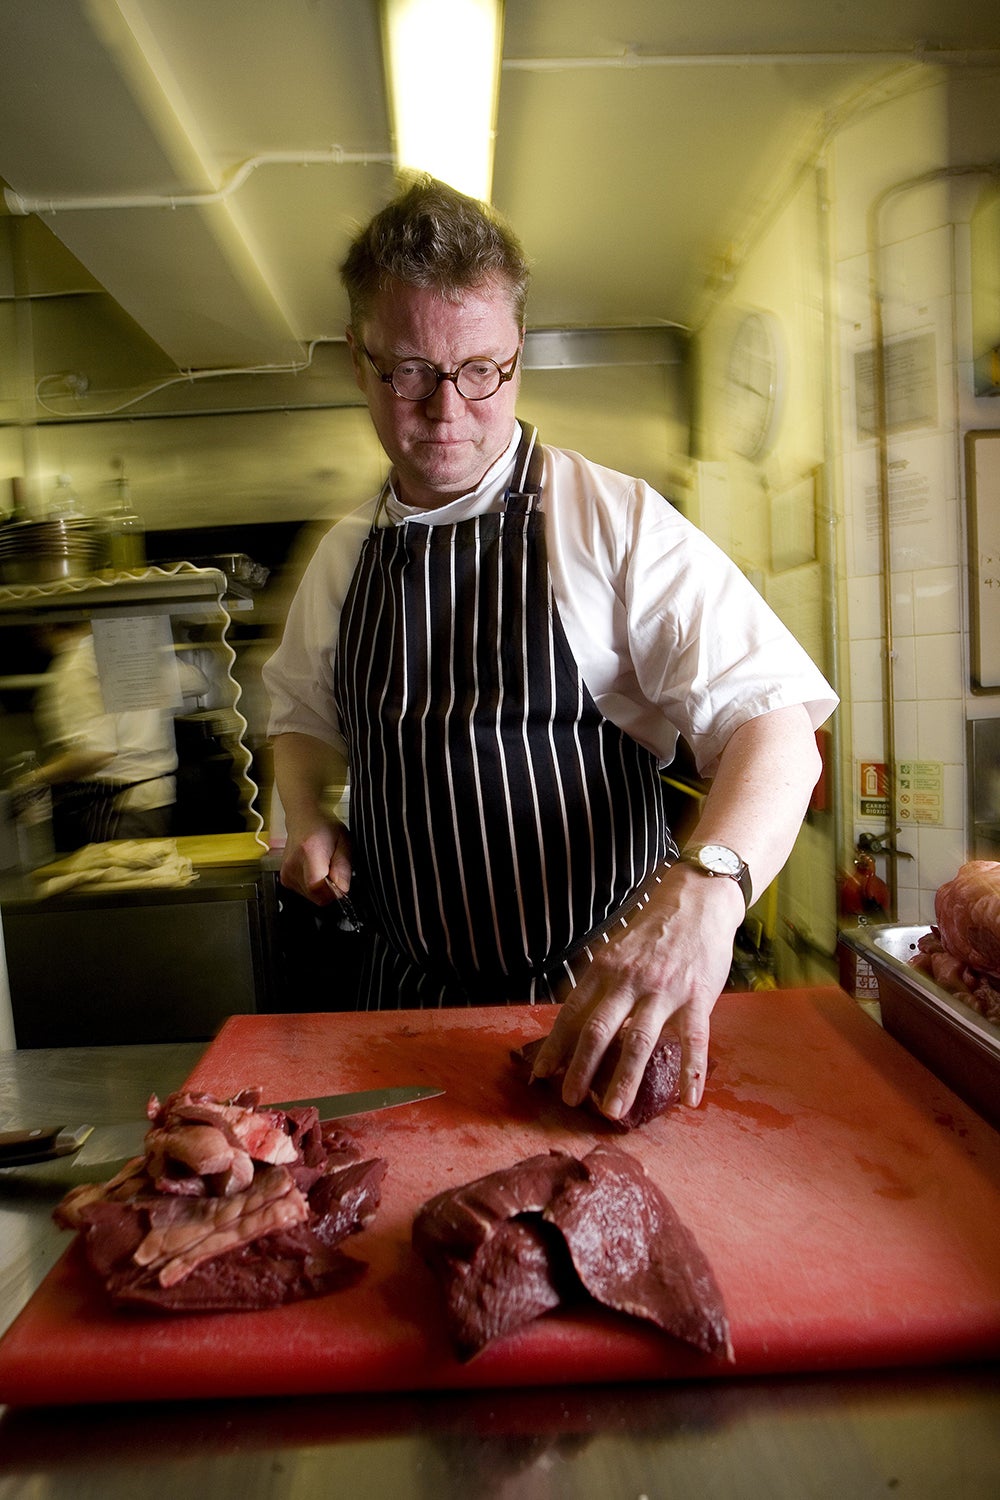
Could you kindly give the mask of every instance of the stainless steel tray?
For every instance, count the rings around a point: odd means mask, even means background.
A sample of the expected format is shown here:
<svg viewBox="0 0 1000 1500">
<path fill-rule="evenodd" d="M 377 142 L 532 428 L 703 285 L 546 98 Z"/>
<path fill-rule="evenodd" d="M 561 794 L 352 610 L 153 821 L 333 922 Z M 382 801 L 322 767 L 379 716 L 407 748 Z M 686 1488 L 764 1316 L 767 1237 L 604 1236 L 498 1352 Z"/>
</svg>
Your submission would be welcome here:
<svg viewBox="0 0 1000 1500">
<path fill-rule="evenodd" d="M 907 962 L 916 954 L 919 939 L 930 931 L 929 926 L 867 925 L 841 930 L 840 939 L 870 964 L 878 983 L 883 1027 L 989 1121 L 1000 1128 L 1000 1029 L 957 997 L 914 968 Z"/>
</svg>

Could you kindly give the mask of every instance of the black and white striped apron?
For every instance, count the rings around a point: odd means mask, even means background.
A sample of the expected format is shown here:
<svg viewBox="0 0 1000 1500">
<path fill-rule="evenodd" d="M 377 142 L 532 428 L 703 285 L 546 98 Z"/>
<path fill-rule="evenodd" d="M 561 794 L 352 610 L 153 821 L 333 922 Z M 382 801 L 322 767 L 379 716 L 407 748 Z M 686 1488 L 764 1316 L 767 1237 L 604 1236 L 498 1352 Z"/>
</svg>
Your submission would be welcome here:
<svg viewBox="0 0 1000 1500">
<path fill-rule="evenodd" d="M 513 480 L 502 510 L 457 523 L 378 525 L 378 514 L 360 555 L 342 613 L 334 673 L 337 712 L 349 752 L 354 873 L 350 897 L 374 935 L 364 1006 L 499 1003 L 549 998 L 570 960 L 625 907 L 630 907 L 657 866 L 677 853 L 666 826 L 661 782 L 655 757 L 602 715 L 583 682 L 560 621 L 551 585 L 540 501 L 542 452 L 534 429 L 523 427 Z"/>
</svg>

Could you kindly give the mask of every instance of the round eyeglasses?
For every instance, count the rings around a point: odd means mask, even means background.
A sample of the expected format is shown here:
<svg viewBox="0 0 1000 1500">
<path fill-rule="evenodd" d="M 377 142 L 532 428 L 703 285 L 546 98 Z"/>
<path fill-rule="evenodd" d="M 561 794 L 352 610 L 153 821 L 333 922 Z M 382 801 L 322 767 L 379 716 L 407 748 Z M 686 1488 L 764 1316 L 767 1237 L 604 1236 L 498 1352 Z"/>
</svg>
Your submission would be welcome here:
<svg viewBox="0 0 1000 1500">
<path fill-rule="evenodd" d="M 390 385 L 397 396 L 407 401 L 420 401 L 428 399 L 435 393 L 442 381 L 452 381 L 461 397 L 471 401 L 480 401 L 495 395 L 502 385 L 512 379 L 517 365 L 519 349 L 507 363 L 511 367 L 506 370 L 494 360 L 485 357 L 468 359 L 452 372 L 441 371 L 424 359 L 408 359 L 398 362 L 388 374 L 380 371 L 367 347 L 362 346 L 372 368 L 382 382 Z"/>
</svg>

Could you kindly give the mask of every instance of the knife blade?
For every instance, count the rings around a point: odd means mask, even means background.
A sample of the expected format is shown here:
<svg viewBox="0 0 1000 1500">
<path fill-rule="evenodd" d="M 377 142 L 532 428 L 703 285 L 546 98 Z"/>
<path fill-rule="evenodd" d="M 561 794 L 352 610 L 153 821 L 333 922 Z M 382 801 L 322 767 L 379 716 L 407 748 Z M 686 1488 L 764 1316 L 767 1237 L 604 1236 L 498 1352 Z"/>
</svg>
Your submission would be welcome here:
<svg viewBox="0 0 1000 1500">
<path fill-rule="evenodd" d="M 146 1119 L 119 1124 L 96 1126 L 88 1124 L 73 1126 L 57 1124 L 0 1132 L 0 1168 L 69 1159 L 82 1166 L 120 1160 L 142 1154 L 150 1122 Z M 329 1120 L 396 1107 L 441 1095 L 445 1091 L 437 1086 L 388 1086 L 348 1093 L 273 1103 L 262 1107 L 283 1110 L 316 1107 L 321 1120 Z"/>
</svg>

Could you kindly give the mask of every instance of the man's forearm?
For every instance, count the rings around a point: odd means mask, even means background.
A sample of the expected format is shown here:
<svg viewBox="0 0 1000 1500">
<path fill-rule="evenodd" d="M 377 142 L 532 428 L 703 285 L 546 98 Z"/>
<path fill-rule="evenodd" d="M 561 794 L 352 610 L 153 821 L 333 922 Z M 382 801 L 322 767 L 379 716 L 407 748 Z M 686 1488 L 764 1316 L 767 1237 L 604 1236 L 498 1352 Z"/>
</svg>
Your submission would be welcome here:
<svg viewBox="0 0 1000 1500">
<path fill-rule="evenodd" d="M 331 745 L 312 736 L 290 732 L 276 736 L 273 745 L 275 783 L 287 823 L 313 820 L 322 809 L 325 795 L 329 787 L 346 780 L 347 766 L 344 756 Z"/>
<path fill-rule="evenodd" d="M 58 785 L 72 781 L 85 780 L 92 777 L 113 759 L 113 752 L 91 751 L 80 748 L 70 748 L 38 768 L 33 774 L 36 782 Z"/>
<path fill-rule="evenodd" d="M 806 708 L 792 706 L 759 716 L 740 727 L 732 736 L 723 753 L 691 842 L 720 842 L 736 850 L 749 864 L 756 899 L 766 888 L 785 864 L 796 838 L 822 766 Z"/>
</svg>

